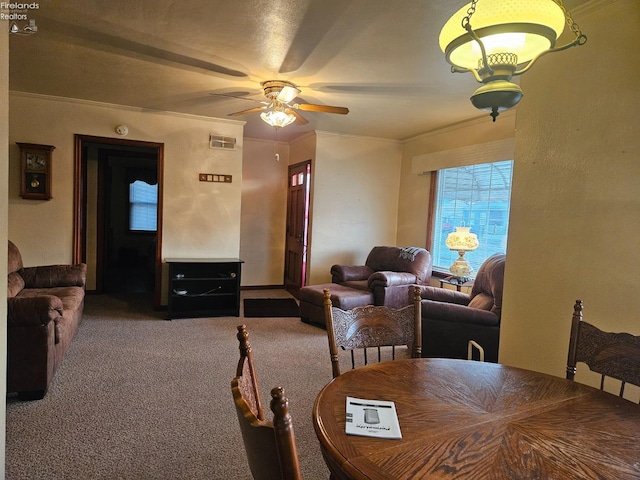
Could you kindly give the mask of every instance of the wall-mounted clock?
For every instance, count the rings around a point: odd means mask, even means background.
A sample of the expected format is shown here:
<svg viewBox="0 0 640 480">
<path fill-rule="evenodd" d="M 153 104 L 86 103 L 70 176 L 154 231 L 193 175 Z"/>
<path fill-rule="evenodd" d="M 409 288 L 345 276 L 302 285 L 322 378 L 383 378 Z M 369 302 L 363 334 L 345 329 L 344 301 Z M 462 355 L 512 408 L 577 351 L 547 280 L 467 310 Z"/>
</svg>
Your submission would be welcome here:
<svg viewBox="0 0 640 480">
<path fill-rule="evenodd" d="M 51 174 L 52 168 L 51 163 L 54 146 L 16 142 L 20 149 L 21 155 L 21 177 L 20 196 L 25 199 L 31 199 L 48 200 L 52 198 L 51 191 Z"/>
</svg>

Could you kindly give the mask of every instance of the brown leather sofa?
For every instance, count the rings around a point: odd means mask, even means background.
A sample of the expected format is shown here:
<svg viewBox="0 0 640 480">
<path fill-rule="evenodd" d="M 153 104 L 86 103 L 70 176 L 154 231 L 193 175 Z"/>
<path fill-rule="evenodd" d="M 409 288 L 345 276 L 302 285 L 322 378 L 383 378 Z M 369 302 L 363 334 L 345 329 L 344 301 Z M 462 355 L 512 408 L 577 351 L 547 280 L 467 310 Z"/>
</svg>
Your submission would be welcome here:
<svg viewBox="0 0 640 480">
<path fill-rule="evenodd" d="M 468 354 L 468 345 L 470 340 L 475 340 L 485 351 L 485 361 L 498 362 L 498 355 L 504 275 L 506 256 L 502 254 L 495 254 L 488 258 L 479 269 L 470 294 L 453 290 L 427 286 L 421 286 L 422 334 L 422 356 L 466 359 Z"/>
<path fill-rule="evenodd" d="M 411 304 L 408 294 L 411 285 L 428 283 L 432 270 L 432 256 L 425 248 L 413 247 L 375 246 L 370 252 L 364 265 L 333 265 L 330 271 L 333 283 L 307 286 L 300 289 L 299 296 L 301 321 L 326 326 L 322 292 L 325 288 L 330 291 L 332 304 L 346 311 L 363 305 L 382 305 L 394 308 L 400 308 Z"/>
<path fill-rule="evenodd" d="M 9 241 L 8 247 L 7 324 L 7 392 L 17 392 L 21 400 L 35 400 L 43 398 L 75 334 L 82 319 L 84 303 L 86 275 L 86 264 L 24 267 L 21 255 L 16 245 Z"/>
</svg>

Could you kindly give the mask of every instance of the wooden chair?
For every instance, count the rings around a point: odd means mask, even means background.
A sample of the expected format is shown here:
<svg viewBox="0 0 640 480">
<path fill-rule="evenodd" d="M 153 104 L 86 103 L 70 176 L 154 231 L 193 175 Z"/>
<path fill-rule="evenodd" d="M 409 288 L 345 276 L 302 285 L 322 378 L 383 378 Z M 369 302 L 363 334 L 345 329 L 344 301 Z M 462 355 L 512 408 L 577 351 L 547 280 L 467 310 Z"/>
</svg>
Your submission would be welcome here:
<svg viewBox="0 0 640 480">
<path fill-rule="evenodd" d="M 355 350 L 362 350 L 365 366 L 368 362 L 367 353 L 367 348 L 377 348 L 378 356 L 378 361 L 381 361 L 381 347 L 391 347 L 393 360 L 395 357 L 395 346 L 406 346 L 410 349 L 412 358 L 421 358 L 422 335 L 421 330 L 421 305 L 420 288 L 416 286 L 413 290 L 413 305 L 398 309 L 381 306 L 366 305 L 349 310 L 343 310 L 332 306 L 330 289 L 324 289 L 324 304 L 326 324 L 332 368 L 334 378 L 340 375 L 338 347 L 350 351 L 352 369 L 355 368 Z"/>
<path fill-rule="evenodd" d="M 628 333 L 615 333 L 605 332 L 582 320 L 583 302 L 577 299 L 574 306 L 571 329 L 567 364 L 566 379 L 574 380 L 577 362 L 584 362 L 591 371 L 601 374 L 600 390 L 604 390 L 604 381 L 605 377 L 615 378 L 621 382 L 619 397 L 623 396 L 626 382 L 640 387 L 640 336 L 634 336 Z"/>
<path fill-rule="evenodd" d="M 270 407 L 273 413 L 273 422 L 265 420 L 250 343 L 245 325 L 239 325 L 237 336 L 239 341 L 240 357 L 235 377 L 231 383 L 232 391 L 249 466 L 255 480 L 271 480 L 276 479 L 297 480 L 302 479 L 291 417 L 289 413 L 289 404 L 282 387 L 276 387 L 271 390 L 271 400 Z"/>
</svg>

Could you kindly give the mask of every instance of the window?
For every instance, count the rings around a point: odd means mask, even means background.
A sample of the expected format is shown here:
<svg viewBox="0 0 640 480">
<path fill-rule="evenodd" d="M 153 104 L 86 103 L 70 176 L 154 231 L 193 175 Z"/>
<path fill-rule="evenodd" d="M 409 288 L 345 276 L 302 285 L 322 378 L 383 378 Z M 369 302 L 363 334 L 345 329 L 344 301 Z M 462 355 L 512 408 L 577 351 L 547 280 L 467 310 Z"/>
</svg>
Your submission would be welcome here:
<svg viewBox="0 0 640 480">
<path fill-rule="evenodd" d="M 445 245 L 446 236 L 458 226 L 469 226 L 478 237 L 480 246 L 474 251 L 466 252 L 465 258 L 476 272 L 485 259 L 495 253 L 506 252 L 512 176 L 513 160 L 444 169 L 437 172 L 435 199 L 433 203 L 432 246 L 433 266 L 446 271 L 459 255 L 451 251 Z"/>
<path fill-rule="evenodd" d="M 157 229 L 157 212 L 158 184 L 151 185 L 139 180 L 129 184 L 129 231 L 155 232 Z"/>
</svg>

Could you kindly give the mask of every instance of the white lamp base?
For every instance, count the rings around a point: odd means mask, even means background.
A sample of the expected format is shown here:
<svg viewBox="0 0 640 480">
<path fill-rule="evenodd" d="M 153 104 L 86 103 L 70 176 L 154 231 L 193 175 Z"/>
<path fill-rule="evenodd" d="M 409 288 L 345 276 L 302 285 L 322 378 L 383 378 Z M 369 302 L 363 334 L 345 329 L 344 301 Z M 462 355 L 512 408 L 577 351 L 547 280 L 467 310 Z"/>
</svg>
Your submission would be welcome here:
<svg viewBox="0 0 640 480">
<path fill-rule="evenodd" d="M 456 277 L 462 281 L 468 281 L 471 275 L 474 271 L 473 269 L 464 258 L 464 251 L 459 251 L 459 258 L 452 264 L 450 268 L 450 272 Z"/>
</svg>

